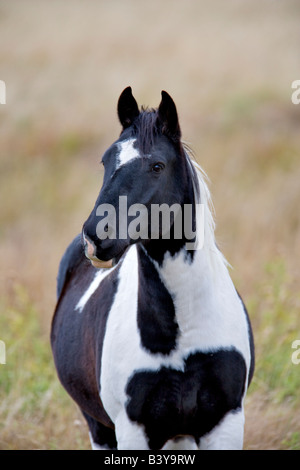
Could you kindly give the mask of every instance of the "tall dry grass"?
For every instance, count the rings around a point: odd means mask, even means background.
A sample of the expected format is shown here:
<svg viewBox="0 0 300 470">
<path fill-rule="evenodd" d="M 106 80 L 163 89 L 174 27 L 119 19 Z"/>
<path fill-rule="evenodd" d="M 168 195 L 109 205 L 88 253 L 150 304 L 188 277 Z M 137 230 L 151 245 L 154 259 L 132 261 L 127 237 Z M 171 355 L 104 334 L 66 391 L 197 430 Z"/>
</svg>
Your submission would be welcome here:
<svg viewBox="0 0 300 470">
<path fill-rule="evenodd" d="M 256 340 L 257 358 L 256 372 L 247 401 L 245 449 L 299 449 L 299 367 L 291 363 L 291 341 L 300 339 L 299 286 L 300 107 L 291 103 L 291 82 L 300 78 L 299 31 L 300 6 L 297 1 L 248 0 L 164 2 L 114 1 L 51 1 L 4 2 L 0 2 L 0 79 L 6 81 L 7 93 L 6 105 L 0 105 L 0 150 L 1 206 L 0 210 L 1 302 L 0 337 L 7 344 L 7 363 L 0 366 L 0 448 L 88 448 L 86 428 L 76 408 L 61 389 L 52 364 L 48 336 L 55 299 L 55 281 L 58 263 L 66 245 L 80 229 L 95 200 L 103 177 L 98 163 L 103 151 L 120 133 L 115 110 L 117 98 L 124 87 L 130 84 L 139 103 L 152 106 L 159 105 L 161 89 L 167 90 L 176 101 L 184 137 L 191 145 L 211 180 L 211 189 L 216 211 L 218 242 L 233 268 L 232 276 L 250 311 Z"/>
</svg>

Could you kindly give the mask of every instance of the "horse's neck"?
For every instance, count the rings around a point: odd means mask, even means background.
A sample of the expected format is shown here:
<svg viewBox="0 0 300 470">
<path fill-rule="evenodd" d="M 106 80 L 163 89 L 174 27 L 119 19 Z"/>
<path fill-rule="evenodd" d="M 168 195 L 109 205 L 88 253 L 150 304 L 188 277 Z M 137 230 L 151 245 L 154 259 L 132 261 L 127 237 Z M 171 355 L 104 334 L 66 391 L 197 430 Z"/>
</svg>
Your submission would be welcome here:
<svg viewBox="0 0 300 470">
<path fill-rule="evenodd" d="M 161 280 L 172 296 L 178 296 L 181 294 L 192 297 L 195 295 L 205 295 L 218 284 L 222 283 L 222 278 L 226 276 L 227 270 L 223 262 L 215 256 L 212 256 L 206 249 L 196 250 L 191 258 L 184 248 L 174 255 L 166 251 L 162 261 L 158 262 L 149 257 L 155 266 Z"/>
<path fill-rule="evenodd" d="M 160 276 L 163 282 L 171 294 L 178 295 L 182 292 L 186 292 L 191 290 L 191 286 L 197 287 L 198 292 L 207 290 L 212 282 L 213 273 L 206 252 L 202 250 L 195 251 L 192 259 L 184 249 L 183 249 L 174 256 L 172 256 L 166 253 L 163 261 L 160 265 L 156 265 Z"/>
<path fill-rule="evenodd" d="M 199 308 L 213 310 L 219 308 L 223 293 L 232 289 L 232 283 L 228 271 L 221 254 L 217 252 L 211 254 L 207 249 L 196 250 L 192 259 L 188 257 L 186 251 L 183 249 L 174 256 L 166 253 L 163 262 L 159 264 L 154 262 L 160 278 L 172 297 L 175 305 L 177 321 L 184 326 L 189 325 L 188 318 L 193 322 L 193 318 L 198 315 Z"/>
</svg>

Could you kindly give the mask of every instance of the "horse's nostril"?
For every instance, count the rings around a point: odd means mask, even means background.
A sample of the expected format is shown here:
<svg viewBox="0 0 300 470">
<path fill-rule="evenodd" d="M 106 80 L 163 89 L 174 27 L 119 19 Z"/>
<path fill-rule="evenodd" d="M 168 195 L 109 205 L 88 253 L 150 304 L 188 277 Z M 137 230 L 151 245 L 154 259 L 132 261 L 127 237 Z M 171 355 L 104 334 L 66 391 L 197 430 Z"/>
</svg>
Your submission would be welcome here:
<svg viewBox="0 0 300 470">
<path fill-rule="evenodd" d="M 94 243 L 89 239 L 83 231 L 82 237 L 85 249 L 85 252 L 88 257 L 93 257 L 96 251 Z"/>
</svg>

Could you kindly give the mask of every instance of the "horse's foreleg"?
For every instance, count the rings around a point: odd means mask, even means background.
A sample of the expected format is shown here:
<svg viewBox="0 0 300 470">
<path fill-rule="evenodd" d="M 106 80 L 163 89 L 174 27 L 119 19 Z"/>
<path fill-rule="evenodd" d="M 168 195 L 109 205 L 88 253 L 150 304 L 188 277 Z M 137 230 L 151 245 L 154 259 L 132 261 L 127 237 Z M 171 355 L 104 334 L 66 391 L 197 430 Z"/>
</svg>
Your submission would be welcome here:
<svg viewBox="0 0 300 470">
<path fill-rule="evenodd" d="M 194 438 L 192 436 L 188 436 L 182 437 L 184 436 L 167 441 L 167 443 L 163 446 L 162 450 L 169 450 L 167 451 L 176 450 L 197 450 L 198 448 Z"/>
<path fill-rule="evenodd" d="M 149 450 L 147 439 L 142 427 L 139 425 L 130 421 L 125 411 L 121 411 L 118 415 L 115 421 L 115 426 L 116 436 L 118 445 L 118 450 Z"/>
<path fill-rule="evenodd" d="M 83 411 L 82 412 L 87 422 L 89 430 L 89 434 L 92 450 L 105 450 L 116 449 L 117 445 L 115 434 L 114 430 L 105 426 Z"/>
<path fill-rule="evenodd" d="M 242 450 L 243 446 L 244 428 L 244 413 L 243 409 L 235 411 L 227 413 L 220 423 L 208 434 L 201 438 L 200 443 L 199 449 L 204 450 Z"/>
</svg>

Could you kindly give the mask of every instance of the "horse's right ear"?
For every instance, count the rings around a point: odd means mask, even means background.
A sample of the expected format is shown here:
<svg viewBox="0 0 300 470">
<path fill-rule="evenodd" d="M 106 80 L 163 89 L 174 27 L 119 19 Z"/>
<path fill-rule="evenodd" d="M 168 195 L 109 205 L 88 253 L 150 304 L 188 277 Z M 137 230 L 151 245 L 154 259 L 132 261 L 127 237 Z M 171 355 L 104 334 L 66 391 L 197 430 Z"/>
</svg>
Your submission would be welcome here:
<svg viewBox="0 0 300 470">
<path fill-rule="evenodd" d="M 131 87 L 126 87 L 123 91 L 120 96 L 118 102 L 118 116 L 123 129 L 125 129 L 131 125 L 136 117 L 140 114 L 137 103 L 134 97 L 133 98 Z"/>
<path fill-rule="evenodd" d="M 162 129 L 162 133 L 169 136 L 175 141 L 179 141 L 181 136 L 181 132 L 179 124 L 178 116 L 176 106 L 173 100 L 170 95 L 166 92 L 162 90 L 161 95 L 162 97 L 161 102 L 158 108 L 158 121 L 160 124 Z"/>
</svg>

